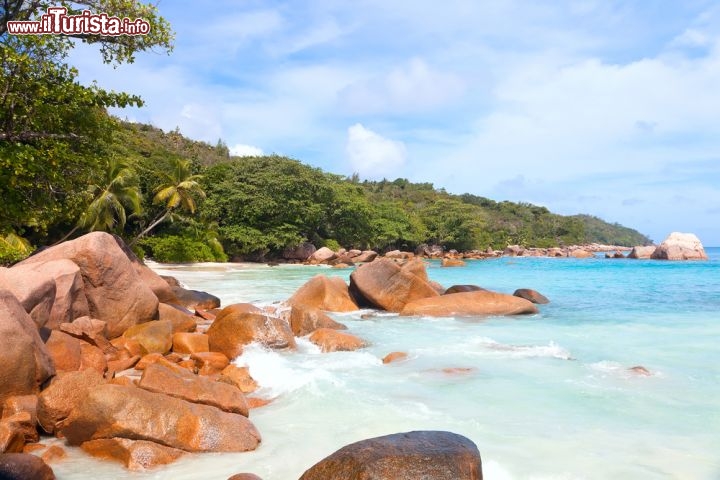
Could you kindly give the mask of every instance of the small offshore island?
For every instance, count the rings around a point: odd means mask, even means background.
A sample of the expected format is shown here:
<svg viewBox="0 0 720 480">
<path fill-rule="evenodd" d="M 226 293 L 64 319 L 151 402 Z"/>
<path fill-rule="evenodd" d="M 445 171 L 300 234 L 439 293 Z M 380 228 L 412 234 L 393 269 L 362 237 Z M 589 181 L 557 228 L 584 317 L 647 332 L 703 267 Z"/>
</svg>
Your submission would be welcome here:
<svg viewBox="0 0 720 480">
<path fill-rule="evenodd" d="M 429 279 L 422 258 L 406 252 L 391 252 L 381 257 L 373 252 L 329 252 L 319 249 L 308 256 L 309 265 L 341 259 L 343 267 L 354 258 L 363 261 L 351 274 L 349 285 L 337 277 L 315 276 L 282 305 L 264 308 L 245 303 L 224 306 L 211 294 L 183 289 L 172 277 L 161 278 L 141 262 L 119 238 L 98 231 L 44 250 L 10 268 L 0 270 L 2 345 L 7 361 L 21 368 L 2 371 L 0 443 L 3 453 L 41 450 L 42 457 L 20 454 L 0 456 L 0 468 L 22 471 L 26 478 L 55 478 L 44 461 L 51 463 L 67 454 L 57 444 L 43 450 L 39 432 L 54 435 L 98 458 L 119 461 L 130 469 L 147 469 L 172 462 L 189 453 L 250 451 L 258 447 L 263 437 L 248 418 L 251 410 L 267 404 L 268 400 L 251 395 L 259 386 L 246 369 L 232 364 L 247 344 L 256 343 L 271 349 L 295 350 L 297 337 L 306 337 L 324 352 L 351 351 L 364 348 L 368 342 L 346 331 L 347 327 L 329 317 L 326 312 L 348 312 L 368 308 L 407 315 L 450 317 L 537 314 L 537 304 L 548 304 L 548 299 L 534 290 L 519 289 L 512 295 L 492 292 L 474 284 L 444 287 Z M 433 458 L 433 469 L 445 465 L 436 479 L 482 479 L 479 449 L 467 438 L 447 432 L 415 432 L 374 439 L 345 447 L 307 471 L 302 479 L 353 478 L 357 475 L 414 476 L 428 472 L 419 458 Z M 654 251 L 652 258 L 679 259 L 707 259 L 701 244 L 692 234 L 673 234 Z M 408 354 L 389 351 L 382 363 L 402 361 Z M 643 366 L 628 369 L 643 376 L 652 374 Z M 233 479 L 260 478 L 247 473 Z"/>
</svg>

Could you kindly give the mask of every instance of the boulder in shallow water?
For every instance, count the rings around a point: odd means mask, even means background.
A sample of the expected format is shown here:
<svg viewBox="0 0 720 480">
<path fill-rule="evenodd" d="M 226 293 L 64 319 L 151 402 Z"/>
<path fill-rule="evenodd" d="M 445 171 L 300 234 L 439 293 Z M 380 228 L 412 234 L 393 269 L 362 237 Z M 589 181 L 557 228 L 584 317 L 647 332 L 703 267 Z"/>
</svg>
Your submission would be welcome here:
<svg viewBox="0 0 720 480">
<path fill-rule="evenodd" d="M 632 249 L 627 258 L 634 259 L 649 259 L 655 251 L 657 247 L 653 246 L 636 246 L 632 248 Z"/>
<path fill-rule="evenodd" d="M 234 313 L 226 315 L 219 315 L 207 331 L 211 351 L 221 352 L 231 359 L 241 355 L 243 346 L 256 341 L 270 348 L 280 349 L 289 348 L 296 349 L 296 343 L 292 332 L 288 323 L 284 320 L 259 313 Z"/>
<path fill-rule="evenodd" d="M 394 261 L 386 258 L 380 258 L 371 263 L 365 264 L 357 268 L 350 276 L 350 289 L 355 297 L 372 306 L 394 312 L 400 312 L 407 303 L 420 299 L 431 297 L 439 297 L 437 291 L 423 278 L 411 269 L 406 270 L 397 265 Z"/>
<path fill-rule="evenodd" d="M 368 346 L 365 341 L 351 334 L 327 328 L 319 328 L 312 333 L 309 338 L 311 342 L 319 346 L 323 352 L 348 351 L 353 351 Z"/>
<path fill-rule="evenodd" d="M 147 440 L 191 452 L 238 452 L 254 450 L 262 439 L 253 424 L 244 416 L 225 412 L 215 407 L 193 403 L 158 393 L 152 393 L 139 388 L 108 384 L 91 389 L 86 399 L 66 420 L 62 433 L 70 445 L 78 445 L 91 440 L 120 437 L 135 440 Z"/>
<path fill-rule="evenodd" d="M 441 262 L 441 266 L 444 267 L 462 267 L 466 266 L 466 262 L 460 259 L 452 258 L 443 258 Z"/>
<path fill-rule="evenodd" d="M 480 453 L 474 443 L 465 437 L 450 432 L 434 431 L 416 431 L 395 434 L 363 440 L 344 447 L 319 462 L 309 469 L 301 476 L 299 480 L 374 480 L 483 480 Z"/>
<path fill-rule="evenodd" d="M 707 260 L 708 258 L 702 244 L 696 235 L 689 233 L 685 233 L 673 232 L 656 248 L 651 257 L 652 259 L 671 260 Z"/>
<path fill-rule="evenodd" d="M 588 250 L 582 249 L 573 249 L 568 252 L 568 256 L 574 258 L 594 258 L 594 253 Z"/>
<path fill-rule="evenodd" d="M 532 314 L 539 312 L 534 304 L 527 300 L 510 295 L 487 291 L 474 291 L 457 293 L 430 298 L 423 298 L 407 304 L 401 311 L 400 315 L 405 316 L 416 315 L 449 317 L 450 316 L 478 316 Z"/>
<path fill-rule="evenodd" d="M 347 283 L 338 277 L 329 277 L 322 275 L 316 275 L 298 289 L 287 302 L 291 306 L 303 306 L 307 308 L 333 312 L 346 312 L 358 310 L 358 307 L 349 295 Z"/>
<path fill-rule="evenodd" d="M 512 294 L 517 297 L 523 298 L 533 303 L 538 304 L 549 304 L 549 299 L 543 295 L 536 291 L 532 289 L 518 289 Z"/>
<path fill-rule="evenodd" d="M 319 328 L 329 328 L 339 330 L 344 330 L 348 328 L 344 325 L 336 321 L 320 310 L 307 308 L 301 305 L 297 305 L 292 307 L 290 315 L 290 324 L 294 335 L 299 337 L 307 335 Z"/>
</svg>

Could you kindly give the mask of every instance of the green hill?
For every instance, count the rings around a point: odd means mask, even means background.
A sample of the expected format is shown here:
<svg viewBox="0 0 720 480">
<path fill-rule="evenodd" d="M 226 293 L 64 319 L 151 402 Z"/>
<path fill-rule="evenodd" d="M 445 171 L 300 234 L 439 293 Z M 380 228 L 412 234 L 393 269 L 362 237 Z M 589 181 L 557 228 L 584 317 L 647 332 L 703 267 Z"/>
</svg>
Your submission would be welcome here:
<svg viewBox="0 0 720 480">
<path fill-rule="evenodd" d="M 129 240 L 148 230 L 135 247 L 163 261 L 222 260 L 226 257 L 256 259 L 277 256 L 286 248 L 308 241 L 320 246 L 389 249 L 413 249 L 422 243 L 443 245 L 447 249 L 467 250 L 505 247 L 509 244 L 520 244 L 530 248 L 595 242 L 630 246 L 651 242 L 647 237 L 634 230 L 587 215 L 563 216 L 552 213 L 546 208 L 526 203 L 500 202 L 471 194 L 453 195 L 428 183 L 412 183 L 406 179 L 362 181 L 356 176 L 348 178 L 326 172 L 293 159 L 274 155 L 257 157 L 231 157 L 226 145 L 220 140 L 214 145 L 185 138 L 178 131 L 166 132 L 148 125 L 117 122 L 107 145 L 97 151 L 105 158 L 73 184 L 77 194 L 72 205 L 62 204 L 64 215 L 54 222 L 48 220 L 42 229 L 27 225 L 11 225 L 10 231 L 19 231 L 36 244 L 51 243 L 73 228 L 74 221 L 90 208 L 97 186 L 85 191 L 89 179 L 101 177 L 111 158 L 127 167 L 125 183 L 140 192 L 142 208 L 128 215 L 124 225 L 110 222 L 111 230 Z M 173 207 L 171 191 L 159 202 L 160 191 L 173 185 L 171 180 L 181 173 L 197 182 L 195 191 L 174 191 L 181 195 Z M 183 173 L 178 170 L 183 164 L 188 169 Z M 88 228 L 78 228 L 76 236 Z"/>
</svg>

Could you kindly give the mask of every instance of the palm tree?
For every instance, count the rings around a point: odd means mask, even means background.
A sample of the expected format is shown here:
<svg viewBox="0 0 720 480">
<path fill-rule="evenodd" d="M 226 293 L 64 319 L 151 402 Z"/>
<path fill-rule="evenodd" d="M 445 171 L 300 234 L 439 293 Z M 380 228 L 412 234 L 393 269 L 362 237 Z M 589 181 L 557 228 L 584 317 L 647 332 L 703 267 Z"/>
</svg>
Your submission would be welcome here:
<svg viewBox="0 0 720 480">
<path fill-rule="evenodd" d="M 205 198 L 205 193 L 198 182 L 203 176 L 191 174 L 190 160 L 175 159 L 169 172 L 163 172 L 166 181 L 155 189 L 154 204 L 164 204 L 165 209 L 130 243 L 130 247 L 162 222 L 173 217 L 177 209 L 194 214 L 197 206 L 194 195 Z"/>
<path fill-rule="evenodd" d="M 131 215 L 139 213 L 141 209 L 141 195 L 138 187 L 135 183 L 135 173 L 128 163 L 112 157 L 108 163 L 108 167 L 104 175 L 103 181 L 98 185 L 91 185 L 88 190 L 94 198 L 80 218 L 74 228 L 57 243 L 64 241 L 80 228 L 92 231 L 101 230 L 108 231 L 124 229 L 127 218 L 126 208 L 131 211 Z"/>
<path fill-rule="evenodd" d="M 93 231 L 100 230 L 110 231 L 116 228 L 121 231 L 124 227 L 127 219 L 126 207 L 134 214 L 139 213 L 141 209 L 141 197 L 138 186 L 134 184 L 135 176 L 134 172 L 128 164 L 120 160 L 110 159 L 103 183 L 103 185 L 91 185 L 91 192 L 96 196 L 79 220 L 79 226 Z"/>
</svg>

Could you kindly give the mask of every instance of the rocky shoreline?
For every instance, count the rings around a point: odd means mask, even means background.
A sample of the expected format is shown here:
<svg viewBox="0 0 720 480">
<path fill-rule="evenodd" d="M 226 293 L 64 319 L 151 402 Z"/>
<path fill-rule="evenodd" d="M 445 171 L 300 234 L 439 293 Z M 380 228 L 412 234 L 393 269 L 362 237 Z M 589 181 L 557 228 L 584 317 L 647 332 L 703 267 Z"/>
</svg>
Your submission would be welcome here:
<svg viewBox="0 0 720 480">
<path fill-rule="evenodd" d="M 259 387 L 248 371 L 231 363 L 249 343 L 259 343 L 271 349 L 295 350 L 297 337 L 306 337 L 323 352 L 350 351 L 367 347 L 367 342 L 347 331 L 347 327 L 326 314 L 369 308 L 406 315 L 439 316 L 532 315 L 549 300 L 535 290 L 519 289 L 512 295 L 488 291 L 477 285 L 455 285 L 447 289 L 428 278 L 424 260 L 409 252 L 390 252 L 381 257 L 374 252 L 315 250 L 307 261 L 314 263 L 359 264 L 347 283 L 340 278 L 317 275 L 304 284 L 283 305 L 263 308 L 246 303 L 221 307 L 219 298 L 207 293 L 184 289 L 172 277 L 161 277 L 138 260 L 119 238 L 98 231 L 47 249 L 10 268 L 0 268 L 0 340 L 6 364 L 14 367 L 0 371 L 0 473 L 8 478 L 55 478 L 48 464 L 62 459 L 65 453 L 61 446 L 44 447 L 41 435 L 53 435 L 95 457 L 122 463 L 127 469 L 142 470 L 165 465 L 187 455 L 208 452 L 241 452 L 255 450 L 263 440 L 250 418 L 252 410 L 272 401 L 252 394 Z M 306 472 L 302 479 L 362 478 L 382 470 L 385 478 L 418 478 L 441 464 L 465 465 L 460 469 L 432 475 L 433 479 L 482 479 L 480 454 L 470 440 L 448 432 L 409 432 L 347 445 Z M 701 251 L 691 238 L 684 237 L 665 242 L 651 254 L 656 258 L 686 257 Z M 442 262 L 463 262 L 466 257 L 448 251 Z M 382 362 L 402 361 L 405 352 L 390 352 Z M 431 464 L 421 467 L 411 458 L 431 458 Z M 259 478 L 250 474 L 239 474 L 235 480 Z"/>
<path fill-rule="evenodd" d="M 371 262 L 377 258 L 388 258 L 401 262 L 416 258 L 441 260 L 442 267 L 457 267 L 465 265 L 464 260 L 480 260 L 505 257 L 591 258 L 596 258 L 597 253 L 605 253 L 604 257 L 618 259 L 625 258 L 638 259 L 681 260 L 707 260 L 707 256 L 699 239 L 693 234 L 673 232 L 659 245 L 644 245 L 632 247 L 600 244 L 596 243 L 561 247 L 540 248 L 509 245 L 503 250 L 494 250 L 490 248 L 484 251 L 476 250 L 461 252 L 454 250 L 445 251 L 440 245 L 422 245 L 413 251 L 392 250 L 381 254 L 375 251 L 340 248 L 334 251 L 326 247 L 316 248 L 312 243 L 305 243 L 293 249 L 286 250 L 283 254 L 283 263 L 300 263 L 310 265 L 329 265 L 336 268 L 348 268 L 360 264 Z M 269 262 L 274 266 L 280 262 Z"/>
</svg>

